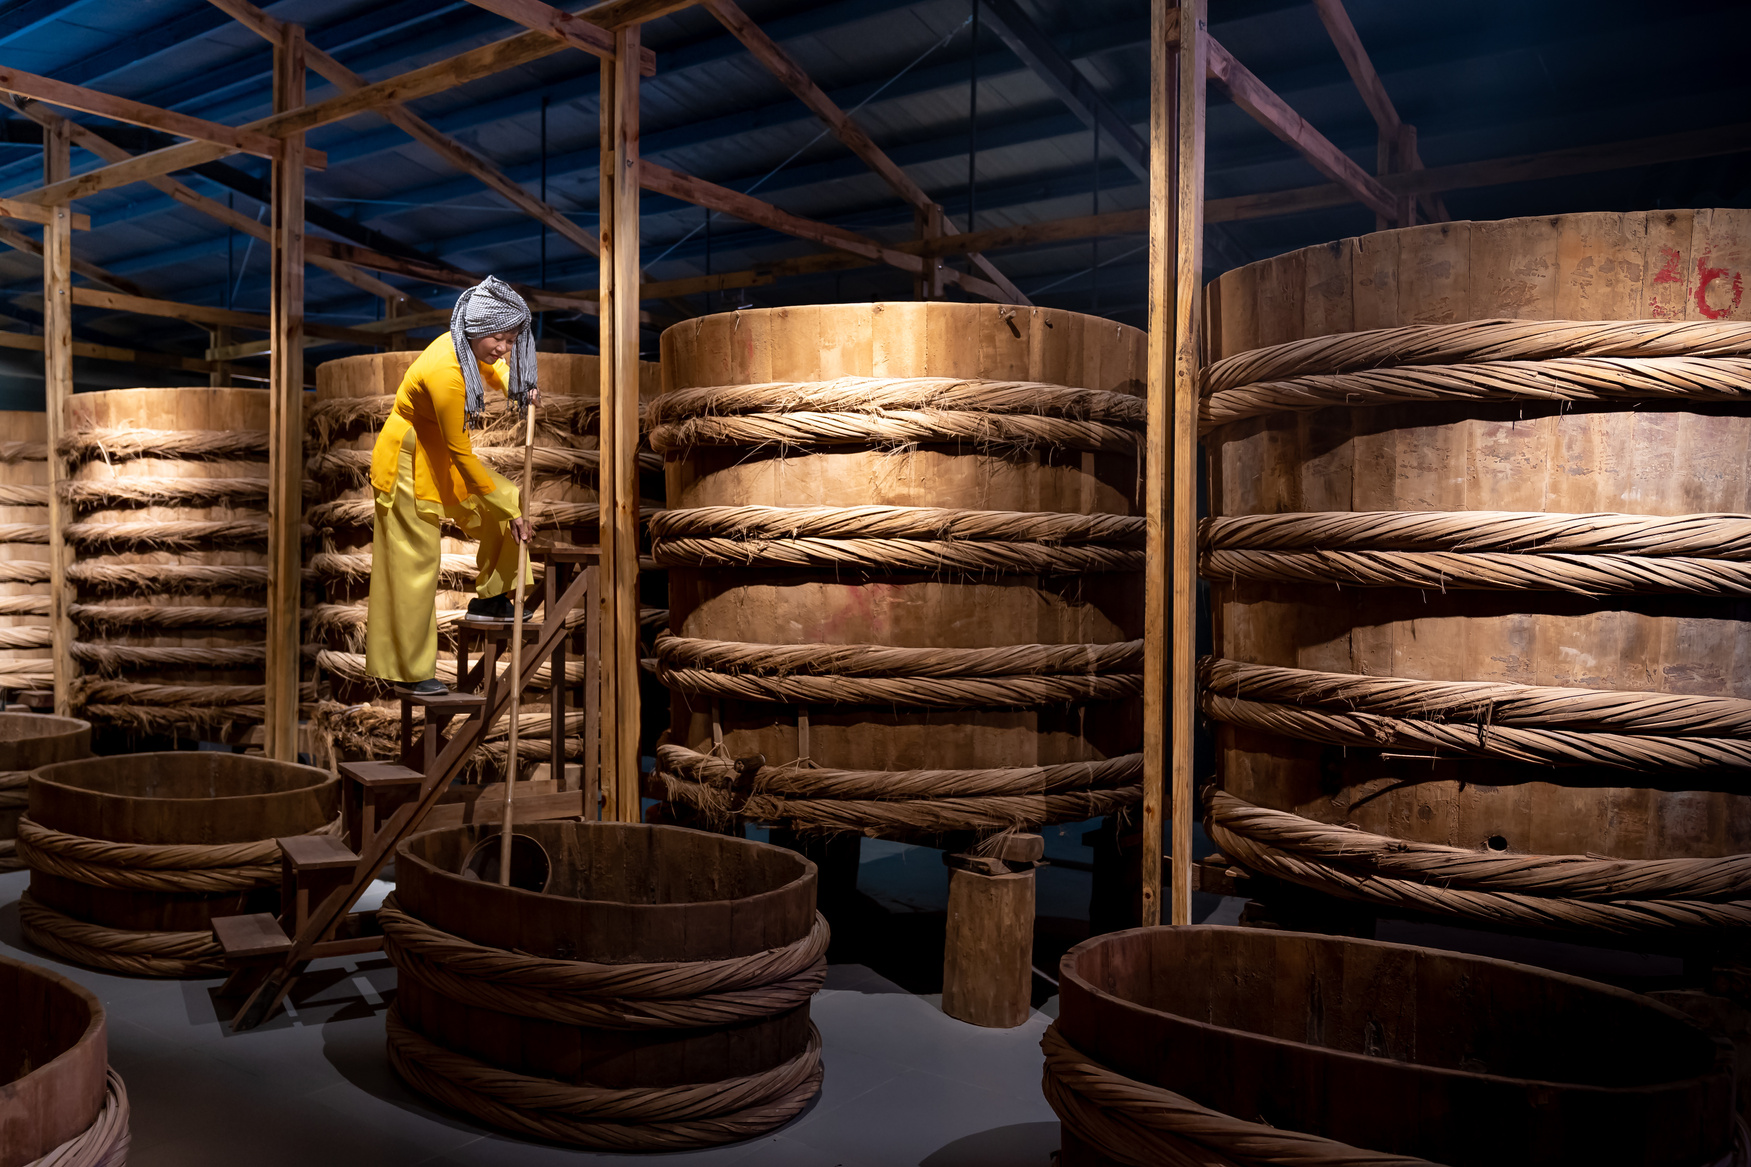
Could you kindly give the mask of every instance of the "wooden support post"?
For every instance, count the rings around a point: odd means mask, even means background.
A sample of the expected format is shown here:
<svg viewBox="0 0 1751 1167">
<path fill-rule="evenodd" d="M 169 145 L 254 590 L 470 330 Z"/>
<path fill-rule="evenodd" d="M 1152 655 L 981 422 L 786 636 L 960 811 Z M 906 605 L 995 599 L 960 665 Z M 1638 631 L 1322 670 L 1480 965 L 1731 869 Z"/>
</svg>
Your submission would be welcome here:
<svg viewBox="0 0 1751 1167">
<path fill-rule="evenodd" d="M 1146 470 L 1143 853 L 1141 867 L 1143 925 L 1161 923 L 1163 815 L 1172 794 L 1172 923 L 1190 922 L 1191 736 L 1194 693 L 1195 566 L 1196 348 L 1195 322 L 1200 273 L 1206 52 L 1203 0 L 1187 0 L 1179 6 L 1154 0 L 1152 14 L 1151 160 Z"/>
<path fill-rule="evenodd" d="M 304 347 L 304 134 L 288 134 L 272 167 L 271 269 L 272 275 L 269 441 L 269 575 L 267 601 L 265 730 L 264 755 L 275 760 L 297 761 L 301 646 L 300 642 Z M 276 115 L 304 105 L 305 70 L 303 30 L 288 25 L 274 51 L 274 102 Z"/>
<path fill-rule="evenodd" d="M 230 325 L 215 325 L 208 329 L 210 343 L 209 351 L 227 348 L 232 344 L 232 335 Z M 209 387 L 225 387 L 230 385 L 231 367 L 228 362 L 215 361 L 209 376 Z"/>
<path fill-rule="evenodd" d="M 1206 0 L 1181 0 L 1176 105 L 1174 241 L 1176 258 L 1173 321 L 1172 447 L 1167 467 L 1171 476 L 1171 607 L 1168 631 L 1170 692 L 1171 806 L 1171 923 L 1191 924 L 1192 827 L 1195 817 L 1193 736 L 1196 707 L 1197 499 L 1199 341 L 1205 168 L 1207 39 Z M 1150 852 L 1159 852 L 1157 835 L 1145 839 Z"/>
<path fill-rule="evenodd" d="M 65 407 L 73 392 L 71 317 L 71 207 L 63 203 L 52 205 L 53 217 L 43 228 L 43 286 L 45 402 L 49 476 L 49 523 L 54 711 L 59 716 L 71 715 L 71 690 L 76 673 L 72 650 L 74 638 L 67 579 L 70 554 L 63 534 L 68 518 L 59 490 L 66 477 L 66 461 L 58 454 L 65 421 Z M 44 185 L 67 179 L 70 171 L 69 122 L 58 117 L 44 129 Z"/>
<path fill-rule="evenodd" d="M 605 821 L 636 822 L 640 818 L 638 592 L 638 475 L 637 470 L 639 359 L 639 28 L 635 26 L 615 30 L 616 55 L 601 62 L 600 294 L 600 439 L 601 721 L 600 754 Z"/>
<path fill-rule="evenodd" d="M 946 1014 L 968 1023 L 991 1028 L 1013 1028 L 1027 1021 L 1031 1008 L 1033 939 L 1036 895 L 1036 864 L 1043 854 L 1043 839 L 1038 834 L 1017 834 L 1005 839 L 1000 856 L 944 855 L 950 870 L 942 1007 Z"/>
<path fill-rule="evenodd" d="M 915 297 L 920 300 L 938 300 L 944 298 L 944 263 L 942 255 L 926 250 L 923 255 L 925 263 L 924 269 L 915 280 Z M 915 219 L 920 243 L 927 245 L 939 239 L 944 235 L 944 218 L 941 206 L 935 203 L 915 210 Z"/>
</svg>

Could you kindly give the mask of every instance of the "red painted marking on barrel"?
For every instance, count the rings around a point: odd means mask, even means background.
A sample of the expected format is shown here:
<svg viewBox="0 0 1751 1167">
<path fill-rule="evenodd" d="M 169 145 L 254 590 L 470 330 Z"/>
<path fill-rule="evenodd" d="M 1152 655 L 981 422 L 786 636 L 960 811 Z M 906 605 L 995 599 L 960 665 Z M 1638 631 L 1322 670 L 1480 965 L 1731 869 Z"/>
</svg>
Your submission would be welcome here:
<svg viewBox="0 0 1751 1167">
<path fill-rule="evenodd" d="M 1683 281 L 1680 271 L 1682 257 L 1676 249 L 1661 247 L 1660 252 L 1663 263 L 1662 267 L 1653 277 L 1652 283 L 1678 283 Z"/>
<path fill-rule="evenodd" d="M 1697 276 L 1695 296 L 1698 309 L 1708 319 L 1719 319 L 1729 315 L 1738 309 L 1741 304 L 1744 290 L 1742 273 L 1731 272 L 1731 282 L 1732 298 L 1729 306 L 1722 308 L 1711 307 L 1707 299 L 1707 289 L 1709 284 L 1718 279 L 1723 279 L 1729 275 L 1729 269 L 1707 267 L 1709 256 L 1706 252 L 1697 259 Z"/>
</svg>

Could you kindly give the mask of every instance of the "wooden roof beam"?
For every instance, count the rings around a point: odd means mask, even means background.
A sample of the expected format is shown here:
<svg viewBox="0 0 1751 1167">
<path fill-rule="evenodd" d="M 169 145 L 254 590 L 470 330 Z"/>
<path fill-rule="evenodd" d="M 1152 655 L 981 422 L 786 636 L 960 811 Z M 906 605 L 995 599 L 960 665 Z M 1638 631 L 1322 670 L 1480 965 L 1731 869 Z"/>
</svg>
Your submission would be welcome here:
<svg viewBox="0 0 1751 1167">
<path fill-rule="evenodd" d="M 1343 0 L 1313 0 L 1314 5 L 1358 91 L 1377 123 L 1383 140 L 1400 144 L 1404 169 L 1420 169 L 1423 165 L 1415 145 L 1414 128 L 1408 134 L 1345 9 Z M 1450 217 L 1438 195 L 1426 194 L 1420 198 L 1431 221 L 1447 221 Z"/>
<path fill-rule="evenodd" d="M 179 202 L 233 229 L 266 243 L 272 232 L 269 226 L 201 194 L 167 175 L 146 180 L 149 184 Z M 307 256 L 307 261 L 369 293 L 391 301 L 399 300 L 419 309 L 429 309 L 430 305 L 378 279 L 362 269 L 325 257 Z M 73 143 L 108 162 L 120 162 L 135 156 L 88 127 L 68 122 Z M 143 296 L 148 294 L 137 285 L 75 260 L 72 270 L 124 293 Z M 0 100 L 24 116 L 43 124 L 56 117 L 41 110 L 36 102 L 5 97 Z M 18 245 L 0 234 L 0 241 Z"/>
<path fill-rule="evenodd" d="M 276 114 L 239 128 L 279 138 L 303 132 L 388 105 L 409 102 L 551 55 L 564 47 L 545 33 L 526 32 L 342 94 L 323 102 Z M 215 160 L 231 152 L 229 148 L 199 141 L 176 144 L 72 177 L 15 197 L 22 201 L 43 204 L 64 203 L 138 181 L 142 181 Z"/>
<path fill-rule="evenodd" d="M 640 159 L 640 184 L 643 188 L 738 218 L 779 232 L 821 244 L 918 275 L 925 270 L 924 258 L 836 226 L 796 216 L 758 198 Z M 960 285 L 966 291 L 997 302 L 1007 302 L 1004 291 L 991 282 L 950 269 L 942 273 L 946 281 Z"/>
<path fill-rule="evenodd" d="M 0 218 L 11 218 L 47 226 L 53 217 L 55 212 L 48 207 L 22 202 L 7 198 L 0 198 Z M 73 230 L 90 230 L 89 215 L 79 214 L 71 214 L 68 219 Z"/>
<path fill-rule="evenodd" d="M 1391 190 L 1365 171 L 1300 116 L 1285 102 L 1212 37 L 1207 37 L 1208 75 L 1234 102 L 1277 137 L 1296 149 L 1317 171 L 1349 190 L 1354 198 L 1389 219 L 1396 219 L 1398 212 Z"/>
<path fill-rule="evenodd" d="M 80 287 L 72 289 L 73 303 L 78 306 L 106 309 L 179 320 L 199 325 L 221 325 L 268 331 L 273 331 L 270 317 L 209 306 L 187 304 L 159 299 L 118 294 Z M 366 331 L 316 322 L 306 322 L 304 330 L 312 336 L 331 342 L 343 342 L 382 347 L 383 337 L 375 331 Z"/>
<path fill-rule="evenodd" d="M 278 154 L 279 144 L 276 138 L 247 127 L 235 128 L 58 81 L 16 69 L 0 67 L 0 91 L 52 104 L 226 148 L 226 152 L 241 152 L 272 159 Z M 311 166 L 320 169 L 326 166 L 326 156 L 316 151 L 307 151 Z"/>
<path fill-rule="evenodd" d="M 613 58 L 615 54 L 614 35 L 593 21 L 537 0 L 468 0 L 473 4 L 598 58 Z M 655 56 L 651 50 L 641 47 L 639 51 L 640 76 L 655 75 Z"/>
<path fill-rule="evenodd" d="M 391 103 L 377 112 L 458 170 L 475 178 L 517 208 L 590 254 L 598 255 L 601 249 L 593 231 L 585 229 L 527 191 L 491 161 L 437 129 L 403 105 Z M 213 5 L 268 41 L 276 41 L 285 22 L 275 19 L 247 0 L 209 0 Z M 365 79 L 313 45 L 306 45 L 307 65 L 347 93 L 366 87 Z"/>
<path fill-rule="evenodd" d="M 857 122 L 816 85 L 801 66 L 749 18 L 733 0 L 703 0 L 707 9 L 742 43 L 761 64 L 827 125 L 838 139 L 915 209 L 928 213 L 936 207 L 929 195 L 878 147 Z M 979 272 L 1004 291 L 1007 302 L 1026 305 L 1032 302 L 988 260 L 976 252 L 966 252 L 967 258 Z M 943 224 L 947 235 L 958 234 L 958 228 L 944 215 Z"/>
</svg>

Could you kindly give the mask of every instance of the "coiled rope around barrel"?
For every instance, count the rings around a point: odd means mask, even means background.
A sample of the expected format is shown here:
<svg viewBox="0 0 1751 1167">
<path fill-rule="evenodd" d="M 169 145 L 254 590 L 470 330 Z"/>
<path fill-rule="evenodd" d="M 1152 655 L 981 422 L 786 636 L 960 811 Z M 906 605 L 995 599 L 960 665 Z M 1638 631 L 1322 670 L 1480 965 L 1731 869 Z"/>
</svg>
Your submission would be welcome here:
<svg viewBox="0 0 1751 1167">
<path fill-rule="evenodd" d="M 1137 455 L 1145 418 L 1142 399 L 1126 394 L 1032 382 L 943 378 L 881 378 L 847 377 L 828 381 L 767 383 L 689 389 L 662 395 L 647 412 L 650 444 L 657 454 L 699 446 L 968 444 L 984 450 L 1058 448 Z"/>
<path fill-rule="evenodd" d="M 131 1109 L 125 1084 L 117 1071 L 111 1066 L 106 1072 L 106 1088 L 102 1106 L 92 1125 L 83 1132 L 41 1157 L 26 1163 L 23 1167 L 123 1167 L 127 1160 L 131 1142 L 130 1122 Z"/>
<path fill-rule="evenodd" d="M 94 839 L 47 828 L 26 816 L 19 819 L 18 856 L 33 870 L 92 887 L 188 894 L 228 894 L 276 886 L 281 879 L 280 848 L 274 839 L 225 844 L 143 844 Z M 40 947 L 86 965 L 135 975 L 181 977 L 224 971 L 223 952 L 210 932 L 144 931 L 117 929 L 80 920 L 40 902 L 27 891 L 19 902 L 24 935 Z M 308 833 L 333 836 L 340 832 L 340 818 Z"/>
<path fill-rule="evenodd" d="M 1173 1091 L 1129 1078 L 1093 1060 L 1070 1044 L 1054 1021 L 1040 1041 L 1045 1054 L 1043 1091 L 1066 1129 L 1102 1154 L 1134 1167 L 1440 1167 L 1421 1158 L 1369 1150 L 1311 1134 L 1243 1120 L 1203 1106 Z"/>
<path fill-rule="evenodd" d="M 1410 749 L 1538 764 L 1589 765 L 1644 772 L 1751 770 L 1751 701 L 1735 698 L 1490 683 L 1425 681 L 1254 665 L 1207 657 L 1199 665 L 1201 708 L 1211 719 L 1309 741 L 1348 746 Z"/>
<path fill-rule="evenodd" d="M 1201 525 L 1200 571 L 1207 579 L 1335 583 L 1342 586 L 1555 591 L 1584 595 L 1671 593 L 1717 596 L 1751 595 L 1751 515 L 1702 514 L 1665 517 L 1616 514 L 1574 514 L 1468 511 L 1464 512 L 1335 512 L 1256 515 L 1205 520 Z"/>
<path fill-rule="evenodd" d="M 1409 841 L 1314 822 L 1287 812 L 1258 807 L 1225 792 L 1212 790 L 1206 797 L 1207 829 L 1223 855 L 1255 871 L 1342 897 L 1395 909 L 1462 917 L 1493 925 L 1561 930 L 1580 929 L 1626 935 L 1751 926 L 1751 855 L 1695 859 L 1627 860 L 1580 856 L 1501 855 Z"/>
<path fill-rule="evenodd" d="M 1141 801 L 1142 754 L 1130 754 L 1104 760 L 1041 766 L 896 771 L 839 769 L 799 765 L 746 767 L 672 743 L 657 747 L 657 771 L 671 796 L 718 820 L 733 818 L 789 822 L 805 829 L 833 832 L 1000 830 L 1052 822 L 1077 821 L 1116 811 Z"/>
<path fill-rule="evenodd" d="M 392 894 L 379 911 L 386 952 L 401 974 L 412 976 L 440 995 L 476 1007 L 568 1025 L 631 1031 L 722 1026 L 782 1014 L 806 1004 L 824 980 L 829 929 L 819 913 L 809 934 L 790 945 L 741 957 L 710 961 L 612 964 L 544 958 L 485 946 L 445 932 L 403 911 Z"/>
<path fill-rule="evenodd" d="M 783 1064 L 761 1073 L 720 1081 L 666 1087 L 615 1089 L 582 1086 L 508 1071 L 437 1045 L 406 1024 L 393 1004 L 385 1017 L 391 1063 L 398 1073 L 419 1091 L 504 1130 L 605 1151 L 679 1151 L 745 1140 L 779 1127 L 799 1113 L 818 1092 L 822 1078 L 820 1035 L 812 1024 L 805 1050 Z"/>
</svg>

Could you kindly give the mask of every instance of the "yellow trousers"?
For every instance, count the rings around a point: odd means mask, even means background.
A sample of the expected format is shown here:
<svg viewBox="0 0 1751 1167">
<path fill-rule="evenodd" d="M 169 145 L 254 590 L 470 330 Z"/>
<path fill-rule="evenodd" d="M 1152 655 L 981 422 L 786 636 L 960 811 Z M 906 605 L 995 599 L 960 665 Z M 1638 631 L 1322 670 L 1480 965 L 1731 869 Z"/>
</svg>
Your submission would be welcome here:
<svg viewBox="0 0 1751 1167">
<path fill-rule="evenodd" d="M 413 450 L 417 437 L 411 427 L 404 437 L 393 491 L 376 499 L 371 583 L 366 634 L 366 671 L 387 681 L 413 683 L 435 676 L 437 649 L 436 595 L 441 563 L 441 523 L 446 516 L 461 525 L 466 534 L 478 540 L 476 588 L 483 599 L 513 591 L 519 559 L 518 543 L 510 536 L 509 524 L 472 499 L 455 507 L 416 498 L 414 491 Z M 499 484 L 494 494 L 516 511 L 516 487 L 494 474 Z"/>
</svg>

